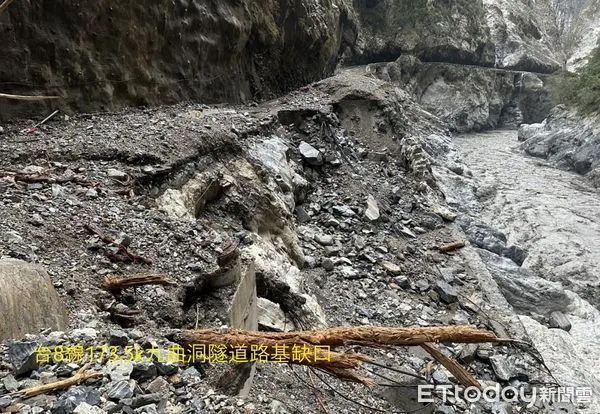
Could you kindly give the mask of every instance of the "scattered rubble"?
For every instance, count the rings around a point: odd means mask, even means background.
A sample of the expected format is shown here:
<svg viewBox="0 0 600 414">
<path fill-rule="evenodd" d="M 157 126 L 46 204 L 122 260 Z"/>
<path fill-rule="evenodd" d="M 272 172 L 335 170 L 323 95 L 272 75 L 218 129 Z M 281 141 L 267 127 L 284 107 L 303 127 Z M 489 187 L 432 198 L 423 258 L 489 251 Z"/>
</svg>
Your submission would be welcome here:
<svg viewBox="0 0 600 414">
<path fill-rule="evenodd" d="M 0 186 L 4 196 L 0 202 L 0 255 L 43 265 L 70 314 L 69 327 L 40 326 L 28 331 L 14 367 L 9 360 L 10 342 L 0 349 L 0 406 L 21 412 L 227 412 L 231 413 L 315 411 L 315 392 L 333 387 L 337 392 L 322 399 L 334 412 L 398 411 L 398 402 L 380 377 L 397 378 L 389 367 L 421 374 L 441 371 L 436 377 L 457 380 L 442 355 L 458 357 L 466 352 L 463 345 L 438 344 L 430 351 L 373 349 L 363 352 L 376 362 L 368 381 L 378 381 L 377 391 L 286 365 L 258 363 L 253 367 L 168 361 L 171 329 L 231 328 L 230 307 L 238 283 L 250 268 L 254 270 L 259 309 L 256 323 L 264 329 L 281 332 L 353 325 L 434 327 L 442 325 L 464 325 L 501 330 L 502 322 L 490 321 L 482 288 L 462 254 L 470 245 L 450 255 L 441 254 L 437 247 L 457 238 L 453 224 L 457 214 L 446 209 L 432 173 L 433 158 L 424 146 L 444 147 L 444 141 L 428 137 L 448 135 L 442 123 L 421 109 L 399 88 L 389 89 L 386 83 L 349 70 L 270 102 L 242 107 L 177 106 L 102 116 L 81 115 L 39 126 L 41 140 L 31 144 L 16 139 L 20 124 L 10 128 L 0 144 Z M 23 401 L 13 392 L 77 378 L 86 364 L 71 353 L 68 360 L 51 353 L 50 360 L 36 366 L 29 362 L 39 347 L 95 347 L 88 380 Z M 468 370 L 480 381 L 503 381 L 489 362 L 492 355 L 512 355 L 529 369 L 528 381 L 547 381 L 546 375 L 529 353 L 503 345 L 492 348 L 484 358 L 472 352 Z M 226 390 L 244 378 L 244 370 L 255 370 L 252 391 L 245 398 L 226 394 Z M 110 354 L 99 357 L 102 345 L 118 347 L 118 359 L 126 359 L 125 349 L 138 352 L 129 361 L 110 361 Z M 25 175 L 29 180 L 18 180 L 17 172 L 34 165 Z M 359 401 L 360 406 L 337 394 Z"/>
</svg>

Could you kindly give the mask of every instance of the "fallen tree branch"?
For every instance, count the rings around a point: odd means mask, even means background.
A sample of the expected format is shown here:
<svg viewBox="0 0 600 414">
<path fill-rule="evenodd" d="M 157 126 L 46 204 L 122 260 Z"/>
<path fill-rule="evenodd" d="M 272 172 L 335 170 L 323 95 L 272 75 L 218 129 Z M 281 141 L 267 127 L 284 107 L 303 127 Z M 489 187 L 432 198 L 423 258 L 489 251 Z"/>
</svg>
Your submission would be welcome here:
<svg viewBox="0 0 600 414">
<path fill-rule="evenodd" d="M 14 0 L 6 0 L 1 4 L 0 5 L 0 16 L 3 13 Z"/>
<path fill-rule="evenodd" d="M 438 247 L 438 250 L 443 253 L 449 253 L 456 250 L 463 248 L 466 245 L 464 241 L 455 241 Z"/>
<path fill-rule="evenodd" d="M 340 327 L 314 331 L 278 332 L 267 332 L 232 330 L 224 332 L 214 329 L 188 330 L 175 334 L 182 342 L 203 344 L 216 343 L 229 345 L 242 344 L 295 344 L 328 345 L 333 347 L 351 345 L 374 346 L 419 346 L 427 342 L 470 343 L 502 343 L 513 342 L 509 339 L 500 339 L 491 331 L 477 329 L 469 326 L 402 327 L 384 327 L 361 326 L 357 327 Z"/>
<path fill-rule="evenodd" d="M 379 327 L 363 326 L 359 327 L 341 327 L 315 331 L 279 332 L 267 332 L 232 330 L 223 331 L 214 329 L 188 330 L 180 331 L 170 335 L 170 339 L 189 350 L 199 345 L 209 347 L 217 344 L 225 347 L 231 354 L 241 346 L 248 348 L 258 346 L 267 350 L 266 362 L 272 361 L 306 365 L 324 370 L 339 378 L 371 385 L 373 381 L 352 371 L 358 368 L 361 362 L 370 362 L 369 358 L 360 354 L 331 352 L 330 357 L 325 360 L 317 357 L 302 362 L 294 361 L 293 356 L 275 359 L 278 349 L 284 348 L 291 349 L 301 346 L 320 351 L 320 347 L 337 347 L 349 345 L 357 345 L 374 347 L 389 346 L 422 346 L 430 352 L 435 353 L 434 357 L 447 367 L 460 381 L 470 385 L 477 383 L 466 370 L 457 369 L 456 364 L 448 361 L 431 343 L 436 342 L 475 343 L 491 342 L 496 343 L 505 343 L 513 341 L 499 338 L 493 332 L 465 326 L 412 327 Z"/>
<path fill-rule="evenodd" d="M 85 186 L 95 186 L 98 184 L 76 176 L 64 177 L 54 177 L 45 175 L 37 174 L 26 174 L 18 173 L 13 176 L 14 180 L 27 183 L 39 183 L 62 184 L 71 182 Z"/>
<path fill-rule="evenodd" d="M 117 252 L 107 251 L 106 255 L 111 261 L 118 262 L 124 262 L 143 263 L 149 265 L 153 264 L 152 260 L 130 253 L 127 249 L 127 247 L 120 243 L 118 243 L 112 238 L 103 234 L 100 229 L 93 225 L 89 224 L 84 224 L 84 228 L 89 232 L 97 236 L 102 241 L 107 244 L 117 247 Z"/>
<path fill-rule="evenodd" d="M 19 95 L 0 93 L 0 98 L 9 99 L 9 100 L 30 101 L 35 101 L 46 100 L 57 99 L 60 97 L 58 96 L 54 96 L 32 95 Z"/>
<path fill-rule="evenodd" d="M 103 375 L 101 372 L 88 372 L 90 364 L 88 363 L 80 369 L 70 378 L 42 385 L 29 388 L 15 392 L 13 395 L 26 399 L 39 395 L 69 388 L 74 385 L 78 385 L 83 382 Z"/>
<path fill-rule="evenodd" d="M 463 386 L 468 387 L 472 386 L 477 388 L 482 389 L 479 383 L 465 368 L 455 361 L 444 354 L 432 343 L 425 343 L 420 346 L 429 353 L 432 357 L 443 365 L 449 372 L 453 374 L 456 378 Z"/>
<path fill-rule="evenodd" d="M 102 289 L 109 291 L 114 291 L 132 287 L 148 285 L 175 285 L 176 283 L 168 278 L 167 276 L 159 274 L 138 274 L 127 276 L 115 275 L 110 275 L 106 276 L 101 286 Z"/>
</svg>

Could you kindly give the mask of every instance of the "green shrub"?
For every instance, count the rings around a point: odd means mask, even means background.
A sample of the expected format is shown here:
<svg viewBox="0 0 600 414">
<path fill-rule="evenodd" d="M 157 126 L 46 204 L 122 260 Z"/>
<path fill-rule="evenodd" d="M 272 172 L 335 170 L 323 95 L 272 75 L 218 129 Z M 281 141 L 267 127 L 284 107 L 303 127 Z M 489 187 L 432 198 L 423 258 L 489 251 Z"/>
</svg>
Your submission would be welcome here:
<svg viewBox="0 0 600 414">
<path fill-rule="evenodd" d="M 596 48 L 591 55 L 587 65 L 576 74 L 570 74 L 566 72 L 559 73 L 552 76 L 549 83 L 550 91 L 550 96 L 555 104 L 563 103 L 569 106 L 576 108 L 584 114 L 593 114 L 600 113 L 600 48 Z"/>
</svg>

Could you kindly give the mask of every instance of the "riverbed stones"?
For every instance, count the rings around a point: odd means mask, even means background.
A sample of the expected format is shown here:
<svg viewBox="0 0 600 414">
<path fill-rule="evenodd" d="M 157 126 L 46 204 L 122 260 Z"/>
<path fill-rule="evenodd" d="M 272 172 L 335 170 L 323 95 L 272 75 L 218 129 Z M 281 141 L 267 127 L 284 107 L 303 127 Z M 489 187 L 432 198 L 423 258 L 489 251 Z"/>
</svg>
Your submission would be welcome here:
<svg viewBox="0 0 600 414">
<path fill-rule="evenodd" d="M 57 330 L 63 330 L 67 327 L 68 319 L 66 310 L 47 273 L 43 267 L 12 258 L 0 259 L 0 315 L 2 315 L 2 323 L 0 323 L 0 339 L 19 338 L 28 333 L 38 333 L 41 329 L 50 328 Z"/>
</svg>

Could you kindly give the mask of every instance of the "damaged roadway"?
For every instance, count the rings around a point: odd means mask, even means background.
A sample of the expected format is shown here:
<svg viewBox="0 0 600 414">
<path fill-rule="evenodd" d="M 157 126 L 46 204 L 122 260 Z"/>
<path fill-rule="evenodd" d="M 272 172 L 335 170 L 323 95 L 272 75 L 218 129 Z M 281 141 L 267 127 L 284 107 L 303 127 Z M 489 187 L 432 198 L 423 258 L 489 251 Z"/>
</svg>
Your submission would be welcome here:
<svg viewBox="0 0 600 414">
<path fill-rule="evenodd" d="M 269 331 L 359 325 L 401 326 L 470 325 L 493 330 L 497 335 L 528 342 L 525 330 L 470 245 L 446 255 L 438 247 L 467 238 L 453 223 L 456 214 L 448 209 L 430 168 L 448 149 L 449 133 L 438 119 L 421 109 L 405 91 L 354 68 L 269 102 L 241 107 L 176 106 L 111 114 L 81 115 L 49 122 L 30 135 L 21 133 L 30 123 L 5 124 L 0 140 L 0 257 L 18 259 L 27 272 L 27 262 L 43 266 L 69 314 L 69 323 L 49 327 L 33 326 L 22 341 L 6 341 L 0 349 L 0 410 L 30 413 L 164 412 L 169 413 L 220 412 L 258 413 L 331 412 L 341 413 L 400 412 L 512 412 L 509 403 L 471 405 L 463 401 L 418 405 L 416 384 L 453 382 L 450 374 L 419 348 L 365 350 L 378 362 L 365 372 L 381 385 L 371 388 L 284 365 L 258 363 L 249 395 L 242 399 L 229 395 L 239 369 L 222 364 L 188 366 L 158 361 L 92 364 L 92 369 L 104 373 L 98 380 L 20 402 L 13 392 L 73 375 L 82 364 L 53 361 L 39 366 L 31 359 L 37 345 L 137 345 L 144 349 L 169 347 L 168 335 L 173 329 L 229 327 L 230 307 L 239 280 L 254 269 L 258 297 L 258 325 Z M 553 381 L 530 347 L 443 344 L 442 350 L 464 364 L 482 384 L 524 387 Z M 108 293 L 100 288 L 107 275 L 165 274 L 175 285 L 141 287 Z M 110 243 L 84 229 L 91 224 L 116 242 Z M 36 304 L 32 296 L 23 305 L 23 314 Z M 544 407 L 532 407 L 530 412 L 546 412 Z"/>
</svg>

